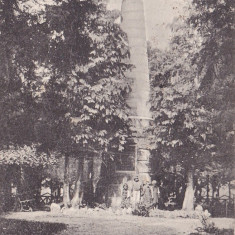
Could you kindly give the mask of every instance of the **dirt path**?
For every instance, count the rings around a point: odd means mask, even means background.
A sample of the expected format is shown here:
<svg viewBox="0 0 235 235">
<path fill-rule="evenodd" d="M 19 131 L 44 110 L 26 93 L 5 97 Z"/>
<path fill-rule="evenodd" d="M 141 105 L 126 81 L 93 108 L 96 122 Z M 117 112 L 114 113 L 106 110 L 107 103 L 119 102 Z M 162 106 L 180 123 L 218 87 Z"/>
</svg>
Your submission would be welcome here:
<svg viewBox="0 0 235 235">
<path fill-rule="evenodd" d="M 66 229 L 56 234 L 63 235 L 69 234 L 90 235 L 112 235 L 123 235 L 121 234 L 130 235 L 134 234 L 137 235 L 144 235 L 142 234 L 151 235 L 151 234 L 158 235 L 167 235 L 190 234 L 190 232 L 194 232 L 195 228 L 200 226 L 200 221 L 195 219 L 176 219 L 154 218 L 148 218 L 132 216 L 120 216 L 96 214 L 97 215 L 73 215 L 55 214 L 48 212 L 23 212 L 19 213 L 14 213 L 4 216 L 4 218 L 13 219 L 17 219 L 42 222 L 61 223 L 68 225 Z M 233 219 L 215 219 L 216 225 L 221 228 L 232 228 L 234 223 Z"/>
</svg>

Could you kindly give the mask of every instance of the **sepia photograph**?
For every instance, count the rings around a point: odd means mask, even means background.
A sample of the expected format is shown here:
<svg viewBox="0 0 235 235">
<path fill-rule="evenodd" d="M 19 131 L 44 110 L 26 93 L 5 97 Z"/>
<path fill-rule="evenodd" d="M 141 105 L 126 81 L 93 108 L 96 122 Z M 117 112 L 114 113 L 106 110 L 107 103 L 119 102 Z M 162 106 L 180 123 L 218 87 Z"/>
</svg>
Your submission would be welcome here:
<svg viewBox="0 0 235 235">
<path fill-rule="evenodd" d="M 0 0 L 0 235 L 205 235 L 233 235 L 235 226 L 235 0 Z"/>
</svg>

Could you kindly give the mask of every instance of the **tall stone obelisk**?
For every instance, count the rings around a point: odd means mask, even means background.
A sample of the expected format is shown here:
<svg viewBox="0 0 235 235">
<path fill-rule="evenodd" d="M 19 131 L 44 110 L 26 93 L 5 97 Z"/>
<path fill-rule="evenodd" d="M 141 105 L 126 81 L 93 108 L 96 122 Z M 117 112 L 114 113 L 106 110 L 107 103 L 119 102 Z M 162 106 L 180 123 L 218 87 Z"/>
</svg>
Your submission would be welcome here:
<svg viewBox="0 0 235 235">
<path fill-rule="evenodd" d="M 127 101 L 130 106 L 132 110 L 132 115 L 129 117 L 132 119 L 134 128 L 137 133 L 138 138 L 135 139 L 137 147 L 136 156 L 136 173 L 145 180 L 149 179 L 149 168 L 148 166 L 150 154 L 147 144 L 147 139 L 143 135 L 143 130 L 148 126 L 151 115 L 148 103 L 150 90 L 149 77 L 148 61 L 147 50 L 146 31 L 145 22 L 145 14 L 143 0 L 123 0 L 121 12 L 122 12 L 122 21 L 121 26 L 124 32 L 127 34 L 130 51 L 130 62 L 133 66 L 133 69 L 125 76 L 133 81 L 132 90 L 129 97 Z"/>
</svg>

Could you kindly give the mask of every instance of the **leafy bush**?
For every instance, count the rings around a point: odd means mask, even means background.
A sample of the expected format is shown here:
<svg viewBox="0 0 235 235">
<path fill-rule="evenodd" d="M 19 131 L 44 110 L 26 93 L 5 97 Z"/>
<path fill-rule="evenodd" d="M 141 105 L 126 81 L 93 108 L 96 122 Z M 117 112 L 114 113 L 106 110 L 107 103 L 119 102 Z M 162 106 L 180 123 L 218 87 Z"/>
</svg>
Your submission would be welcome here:
<svg viewBox="0 0 235 235">
<path fill-rule="evenodd" d="M 200 222 L 201 220 L 202 226 L 197 228 L 196 227 L 197 233 L 192 233 L 189 235 L 198 235 L 204 233 L 216 235 L 233 235 L 234 233 L 235 232 L 231 229 L 220 229 L 215 226 L 214 222 L 212 222 L 209 218 L 210 214 L 208 212 L 206 213 L 201 213 Z"/>
<path fill-rule="evenodd" d="M 217 232 L 220 230 L 216 227 L 215 226 L 214 222 L 210 221 L 208 216 L 206 214 L 202 214 L 201 217 L 201 219 L 200 219 L 203 226 L 202 228 L 197 228 L 198 231 L 203 231 L 208 233 L 212 233 L 212 234 Z"/>
<path fill-rule="evenodd" d="M 137 206 L 132 212 L 133 215 L 141 216 L 145 217 L 149 217 L 150 212 L 150 208 L 143 204 L 138 204 Z"/>
</svg>

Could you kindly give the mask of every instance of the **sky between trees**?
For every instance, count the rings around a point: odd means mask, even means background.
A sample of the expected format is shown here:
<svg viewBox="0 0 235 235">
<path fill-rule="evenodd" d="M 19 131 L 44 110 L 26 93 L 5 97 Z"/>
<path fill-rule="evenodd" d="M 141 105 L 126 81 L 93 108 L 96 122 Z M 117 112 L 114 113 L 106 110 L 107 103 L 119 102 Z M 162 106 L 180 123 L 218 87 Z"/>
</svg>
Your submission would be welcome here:
<svg viewBox="0 0 235 235">
<path fill-rule="evenodd" d="M 167 48 L 170 39 L 172 35 L 169 25 L 172 23 L 175 17 L 183 16 L 187 14 L 187 10 L 185 8 L 190 0 L 144 0 L 145 14 L 146 18 L 146 22 L 147 38 L 156 46 L 161 49 Z M 122 0 L 109 0 L 109 9 L 121 9 Z"/>
</svg>

